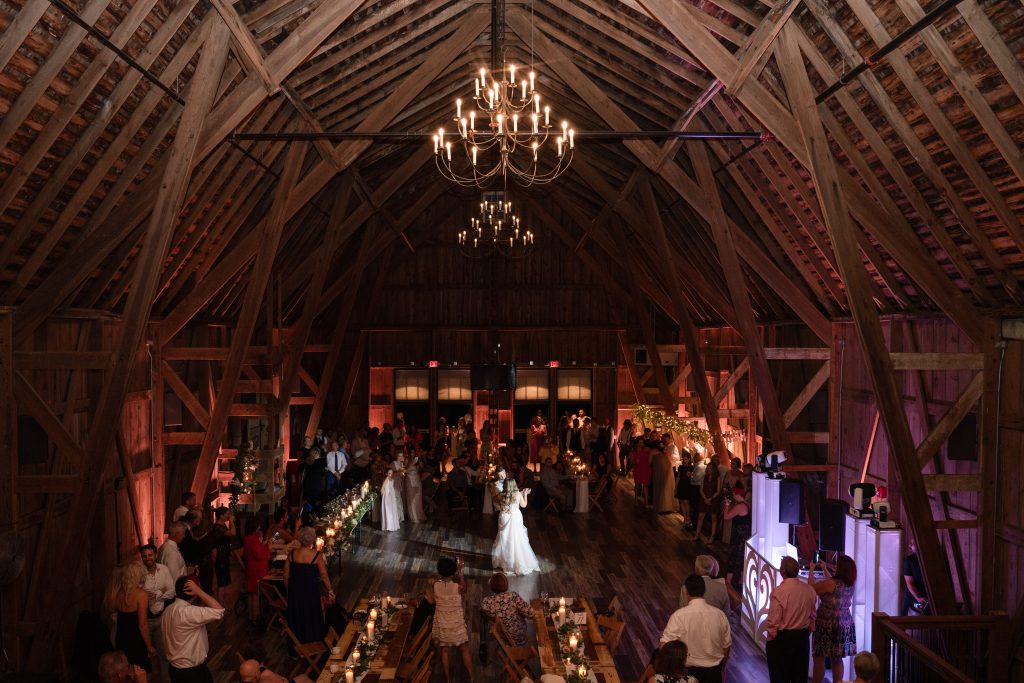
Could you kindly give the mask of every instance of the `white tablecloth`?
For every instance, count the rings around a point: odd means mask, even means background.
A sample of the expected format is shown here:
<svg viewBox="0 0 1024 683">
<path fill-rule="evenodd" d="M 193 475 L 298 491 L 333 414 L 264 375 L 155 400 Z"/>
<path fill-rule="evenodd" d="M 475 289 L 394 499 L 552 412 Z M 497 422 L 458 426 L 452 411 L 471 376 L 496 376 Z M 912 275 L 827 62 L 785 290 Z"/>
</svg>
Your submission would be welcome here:
<svg viewBox="0 0 1024 683">
<path fill-rule="evenodd" d="M 589 512 L 589 480 L 585 479 L 578 479 L 576 482 L 576 500 L 575 513 L 585 513 Z"/>
</svg>

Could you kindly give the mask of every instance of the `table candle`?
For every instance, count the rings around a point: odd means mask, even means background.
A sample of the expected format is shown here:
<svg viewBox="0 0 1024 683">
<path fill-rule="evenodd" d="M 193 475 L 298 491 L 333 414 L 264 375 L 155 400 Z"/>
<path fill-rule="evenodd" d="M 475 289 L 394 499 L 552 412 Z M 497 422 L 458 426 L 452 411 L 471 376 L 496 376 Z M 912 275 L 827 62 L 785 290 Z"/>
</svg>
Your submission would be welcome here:
<svg viewBox="0 0 1024 683">
<path fill-rule="evenodd" d="M 374 636 L 375 626 L 374 621 L 369 621 L 367 624 L 367 634 L 368 640 L 372 640 Z"/>
<path fill-rule="evenodd" d="M 566 614 L 566 610 L 564 606 L 560 606 L 557 613 L 560 626 L 565 622 Z"/>
<path fill-rule="evenodd" d="M 560 607 L 564 607 L 566 605 L 566 601 L 564 597 L 560 597 L 559 600 L 559 605 Z"/>
<path fill-rule="evenodd" d="M 345 679 L 346 683 L 354 683 L 354 672 L 351 668 L 347 668 L 345 674 Z"/>
<path fill-rule="evenodd" d="M 584 679 L 587 675 L 587 670 L 586 666 L 581 664 L 578 669 L 577 672 L 579 677 Z"/>
<path fill-rule="evenodd" d="M 369 620 L 372 621 L 376 621 L 376 620 L 378 616 L 378 612 L 376 608 L 374 608 L 370 610 L 369 615 Z"/>
<path fill-rule="evenodd" d="M 573 634 L 569 636 L 569 648 L 575 650 L 578 646 L 578 640 L 577 635 Z"/>
<path fill-rule="evenodd" d="M 361 652 L 357 649 L 355 649 L 352 654 L 352 661 L 357 664 L 360 660 L 361 656 Z"/>
</svg>

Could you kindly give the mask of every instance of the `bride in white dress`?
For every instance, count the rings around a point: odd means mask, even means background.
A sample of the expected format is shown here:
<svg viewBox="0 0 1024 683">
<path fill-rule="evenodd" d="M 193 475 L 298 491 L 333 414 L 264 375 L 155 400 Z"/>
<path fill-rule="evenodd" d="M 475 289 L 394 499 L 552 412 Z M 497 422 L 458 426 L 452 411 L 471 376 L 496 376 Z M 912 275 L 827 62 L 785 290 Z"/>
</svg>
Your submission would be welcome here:
<svg viewBox="0 0 1024 683">
<path fill-rule="evenodd" d="M 518 490 L 515 480 L 506 478 L 505 470 L 499 470 L 492 491 L 495 508 L 499 511 L 498 526 L 498 533 L 492 548 L 492 563 L 494 568 L 503 570 L 506 574 L 523 575 L 540 570 L 539 562 L 530 545 L 527 532 L 520 509 L 527 506 L 530 489 Z"/>
<path fill-rule="evenodd" d="M 381 527 L 383 531 L 398 531 L 404 516 L 404 509 L 402 498 L 404 470 L 400 459 L 396 459 L 391 464 L 388 469 L 386 478 L 381 487 Z"/>
</svg>

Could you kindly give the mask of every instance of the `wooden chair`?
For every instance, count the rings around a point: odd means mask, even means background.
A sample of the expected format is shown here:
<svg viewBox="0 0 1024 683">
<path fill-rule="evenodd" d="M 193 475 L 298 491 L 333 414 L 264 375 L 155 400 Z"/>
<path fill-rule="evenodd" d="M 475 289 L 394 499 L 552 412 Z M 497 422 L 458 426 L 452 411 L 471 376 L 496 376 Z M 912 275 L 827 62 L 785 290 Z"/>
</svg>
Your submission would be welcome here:
<svg viewBox="0 0 1024 683">
<path fill-rule="evenodd" d="M 288 625 L 286 620 L 279 616 L 278 620 L 288 638 L 290 639 L 296 652 L 307 663 L 304 669 L 301 660 L 292 671 L 289 677 L 293 677 L 299 673 L 305 673 L 314 679 L 318 678 L 323 668 L 321 661 L 330 650 L 322 640 L 309 643 L 301 643 Z"/>
<path fill-rule="evenodd" d="M 271 626 L 287 611 L 287 600 L 275 584 L 267 581 L 258 582 L 259 594 L 263 596 L 271 612 L 269 624 Z"/>
<path fill-rule="evenodd" d="M 339 641 L 340 637 L 333 627 L 329 627 L 328 631 L 324 639 L 324 644 L 327 646 L 328 650 L 332 649 Z"/>
<path fill-rule="evenodd" d="M 450 489 L 452 496 L 450 503 L 449 511 L 469 511 L 470 507 L 469 504 L 468 493 L 466 489 L 451 487 Z"/>
<path fill-rule="evenodd" d="M 600 480 L 598 484 L 589 495 L 589 502 L 591 507 L 603 511 L 603 508 L 600 502 L 601 497 L 603 496 L 608 487 L 609 477 L 605 477 Z"/>
<path fill-rule="evenodd" d="M 432 619 L 427 619 L 406 647 L 397 671 L 397 680 L 402 681 L 428 680 L 435 651 L 430 637 L 432 624 Z M 425 669 L 429 675 L 422 679 L 422 673 Z"/>
<path fill-rule="evenodd" d="M 545 512 L 552 511 L 557 514 L 560 514 L 561 511 L 555 497 L 549 495 L 545 492 L 547 498 L 547 502 L 543 510 Z"/>
<path fill-rule="evenodd" d="M 497 645 L 497 651 L 508 680 L 518 683 L 531 675 L 527 665 L 529 660 L 537 656 L 536 648 L 515 646 L 500 620 L 496 620 L 492 626 L 491 633 Z"/>
<path fill-rule="evenodd" d="M 624 628 L 625 623 L 617 618 L 603 615 L 597 615 L 597 624 L 601 630 L 604 641 L 610 653 L 614 655 L 618 648 Z"/>
</svg>

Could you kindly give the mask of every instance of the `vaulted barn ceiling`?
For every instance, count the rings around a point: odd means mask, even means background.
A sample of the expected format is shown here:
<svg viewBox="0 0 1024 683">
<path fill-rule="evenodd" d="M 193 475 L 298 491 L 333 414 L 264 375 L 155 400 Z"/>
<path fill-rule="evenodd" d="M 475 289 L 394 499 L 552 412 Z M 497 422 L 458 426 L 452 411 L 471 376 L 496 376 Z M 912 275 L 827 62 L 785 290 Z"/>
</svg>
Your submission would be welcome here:
<svg viewBox="0 0 1024 683">
<path fill-rule="evenodd" d="M 175 319 L 163 329 L 170 335 L 194 314 L 217 321 L 236 318 L 276 192 L 282 191 L 284 227 L 272 272 L 287 323 L 299 319 L 318 251 L 330 250 L 321 312 L 335 311 L 341 290 L 352 281 L 374 282 L 385 253 L 389 269 L 422 268 L 423 255 L 456 250 L 453 237 L 477 197 L 446 185 L 434 168 L 428 139 L 383 142 L 362 139 L 294 143 L 232 138 L 237 132 L 426 132 L 451 119 L 453 98 L 469 93 L 472 72 L 492 59 L 491 2 L 303 0 L 81 2 L 64 7 L 106 38 L 107 46 L 49 0 L 0 1 L 0 305 L 15 305 L 20 338 L 60 306 L 122 310 L 134 280 L 137 254 L 177 137 L 196 136 L 197 146 L 183 205 L 172 224 L 152 316 Z M 544 96 L 581 131 L 764 131 L 765 142 L 589 141 L 582 132 L 572 170 L 553 185 L 521 196 L 545 252 L 583 264 L 577 282 L 606 288 L 610 301 L 628 303 L 640 291 L 672 318 L 671 284 L 679 285 L 698 325 L 735 320 L 715 238 L 708 177 L 713 174 L 758 321 L 801 319 L 818 330 L 826 318 L 849 314 L 845 290 L 813 183 L 807 150 L 784 84 L 802 69 L 818 94 L 943 2 L 911 0 L 778 0 L 777 4 L 747 0 L 648 0 L 505 2 L 504 60 L 535 65 Z M 976 309 L 1020 306 L 1024 273 L 1024 160 L 1019 149 L 1024 138 L 1024 6 L 1016 0 L 963 1 L 817 106 L 850 208 L 872 299 L 882 312 L 940 310 L 968 326 Z M 211 111 L 186 132 L 178 124 L 197 88 L 193 78 L 211 35 L 231 39 Z M 508 289 L 530 283 L 529 266 L 503 268 Z M 289 151 L 297 146 L 297 183 L 279 190 Z M 478 280 L 428 276 L 427 280 L 472 289 Z M 665 228 L 668 251 L 660 247 L 653 211 Z M 538 276 L 536 286 L 557 289 L 557 280 Z"/>
</svg>

